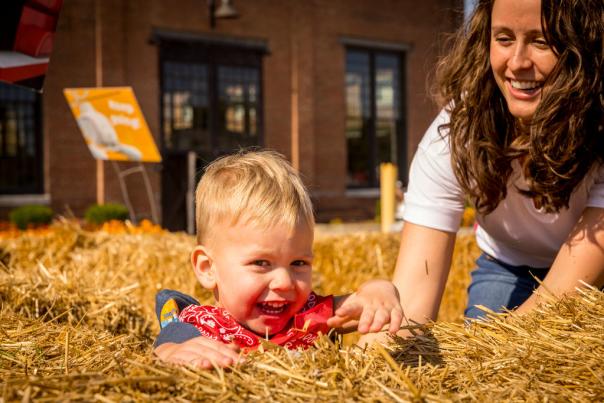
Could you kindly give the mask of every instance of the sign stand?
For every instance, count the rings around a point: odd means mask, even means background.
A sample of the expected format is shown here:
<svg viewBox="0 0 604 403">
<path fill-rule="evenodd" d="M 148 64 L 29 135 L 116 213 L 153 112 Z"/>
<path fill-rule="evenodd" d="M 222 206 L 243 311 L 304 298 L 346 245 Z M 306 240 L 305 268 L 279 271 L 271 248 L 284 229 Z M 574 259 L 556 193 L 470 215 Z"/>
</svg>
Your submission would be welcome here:
<svg viewBox="0 0 604 403">
<path fill-rule="evenodd" d="M 97 158 L 96 163 L 96 177 L 97 187 L 96 192 L 97 198 L 97 205 L 103 205 L 105 201 L 104 188 L 104 161 Z"/>
<path fill-rule="evenodd" d="M 138 163 L 138 165 L 124 170 L 123 171 L 115 161 L 110 161 L 118 178 L 124 202 L 129 211 L 130 219 L 134 224 L 137 224 L 137 218 L 132 204 L 130 198 L 127 186 L 125 182 L 125 178 L 132 174 L 139 173 L 142 175 L 151 211 L 151 218 L 154 223 L 159 223 L 159 218 L 156 204 L 153 198 L 153 194 L 149 178 L 146 169 L 142 163 Z"/>
</svg>

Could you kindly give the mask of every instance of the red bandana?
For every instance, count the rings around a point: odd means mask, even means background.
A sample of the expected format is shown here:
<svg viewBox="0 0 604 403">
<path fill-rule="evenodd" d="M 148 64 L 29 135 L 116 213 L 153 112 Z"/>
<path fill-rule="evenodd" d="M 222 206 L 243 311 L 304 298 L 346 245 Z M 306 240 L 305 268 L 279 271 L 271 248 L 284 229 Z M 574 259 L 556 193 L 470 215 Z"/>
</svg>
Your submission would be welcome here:
<svg viewBox="0 0 604 403">
<path fill-rule="evenodd" d="M 299 347 L 306 348 L 312 346 L 319 333 L 326 334 L 330 330 L 326 323 L 327 319 L 333 316 L 333 296 L 322 297 L 312 292 L 302 309 L 292 319 L 289 326 L 270 337 L 269 341 L 290 349 L 295 349 Z M 179 321 L 193 324 L 203 336 L 226 343 L 234 343 L 243 348 L 255 348 L 259 346 L 261 337 L 240 325 L 227 311 L 222 308 L 211 306 L 188 305 L 179 315 Z"/>
</svg>

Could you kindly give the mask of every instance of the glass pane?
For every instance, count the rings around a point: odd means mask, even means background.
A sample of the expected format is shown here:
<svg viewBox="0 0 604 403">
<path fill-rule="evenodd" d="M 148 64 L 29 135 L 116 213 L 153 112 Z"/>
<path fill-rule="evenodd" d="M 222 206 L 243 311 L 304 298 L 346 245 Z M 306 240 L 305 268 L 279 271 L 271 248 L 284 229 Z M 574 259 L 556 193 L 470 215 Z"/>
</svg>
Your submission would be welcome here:
<svg viewBox="0 0 604 403">
<path fill-rule="evenodd" d="M 259 72 L 257 68 L 247 67 L 218 66 L 218 84 L 219 114 L 218 119 L 219 129 L 217 142 L 220 151 L 226 151 L 248 146 L 257 145 L 258 123 L 257 119 L 259 86 Z"/>
<path fill-rule="evenodd" d="M 376 132 L 377 150 L 378 154 L 376 163 L 387 162 L 397 163 L 397 120 L 399 117 L 399 100 L 400 96 L 399 81 L 399 59 L 396 55 L 377 54 L 375 63 L 376 67 L 375 71 L 376 101 Z"/>
<path fill-rule="evenodd" d="M 242 133 L 245 131 L 245 109 L 243 105 L 231 105 L 226 108 L 226 127 L 227 131 Z"/>
<path fill-rule="evenodd" d="M 346 130 L 347 152 L 347 187 L 364 187 L 369 186 L 370 152 L 368 127 L 370 116 L 370 73 L 369 56 L 368 52 L 348 51 L 346 59 Z"/>
<path fill-rule="evenodd" d="M 176 130 L 191 129 L 193 126 L 193 109 L 190 101 L 191 93 L 182 91 L 177 91 L 172 94 L 173 106 L 172 104 L 173 112 L 173 128 Z"/>
<path fill-rule="evenodd" d="M 163 129 L 164 143 L 165 147 L 169 149 L 173 148 L 172 137 L 172 110 L 171 97 L 170 93 L 165 92 L 162 94 L 163 108 Z"/>
<path fill-rule="evenodd" d="M 248 88 L 248 93 L 249 101 L 253 103 L 257 102 L 256 101 L 256 94 L 257 90 L 256 85 L 250 85 Z"/>
<path fill-rule="evenodd" d="M 249 113 L 249 117 L 250 125 L 249 129 L 250 131 L 250 135 L 255 136 L 257 135 L 257 123 L 256 108 L 250 108 Z"/>
<path fill-rule="evenodd" d="M 17 122 L 14 108 L 11 108 L 6 111 L 5 119 L 5 132 L 4 134 L 6 138 L 5 143 L 5 155 L 8 157 L 13 157 L 17 156 L 18 144 L 18 139 Z"/>
<path fill-rule="evenodd" d="M 164 129 L 164 144 L 166 148 L 183 151 L 193 150 L 204 151 L 211 151 L 211 141 L 208 118 L 209 101 L 208 86 L 208 65 L 197 63 L 173 62 L 165 62 L 163 66 L 163 86 L 162 90 Z"/>
</svg>

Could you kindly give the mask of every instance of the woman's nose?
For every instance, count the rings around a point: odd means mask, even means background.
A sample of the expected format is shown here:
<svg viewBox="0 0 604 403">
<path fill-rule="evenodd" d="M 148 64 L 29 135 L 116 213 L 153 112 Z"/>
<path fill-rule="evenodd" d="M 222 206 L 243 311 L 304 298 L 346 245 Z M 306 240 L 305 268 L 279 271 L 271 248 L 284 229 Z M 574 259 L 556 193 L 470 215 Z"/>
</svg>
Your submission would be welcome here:
<svg viewBox="0 0 604 403">
<path fill-rule="evenodd" d="M 525 44 L 520 43 L 515 46 L 514 51 L 510 58 L 508 62 L 508 66 L 512 71 L 517 70 L 521 70 L 531 68 L 533 63 L 530 56 L 530 51 Z"/>
</svg>

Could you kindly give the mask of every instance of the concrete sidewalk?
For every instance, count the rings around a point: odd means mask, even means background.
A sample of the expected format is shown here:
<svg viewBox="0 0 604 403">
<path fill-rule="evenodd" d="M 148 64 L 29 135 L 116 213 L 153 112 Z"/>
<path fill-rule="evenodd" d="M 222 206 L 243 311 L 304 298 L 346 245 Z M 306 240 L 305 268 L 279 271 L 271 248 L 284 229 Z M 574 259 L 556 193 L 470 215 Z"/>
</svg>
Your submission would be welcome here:
<svg viewBox="0 0 604 403">
<path fill-rule="evenodd" d="M 315 236 L 332 235 L 338 235 L 363 232 L 365 233 L 370 232 L 381 232 L 381 224 L 376 222 L 366 221 L 368 222 L 344 223 L 335 223 L 333 224 L 319 223 L 315 225 Z M 474 233 L 474 227 L 460 227 L 457 235 L 468 235 Z M 403 221 L 397 221 L 391 227 L 390 232 L 401 232 L 403 225 Z"/>
</svg>

